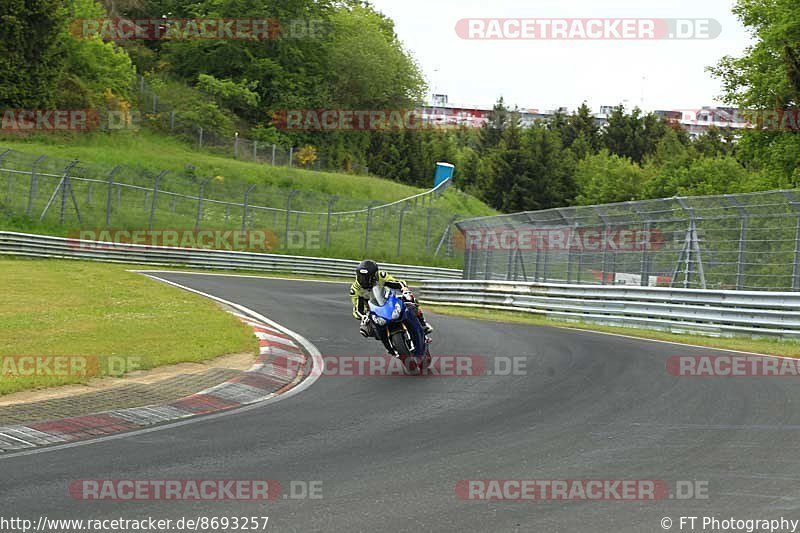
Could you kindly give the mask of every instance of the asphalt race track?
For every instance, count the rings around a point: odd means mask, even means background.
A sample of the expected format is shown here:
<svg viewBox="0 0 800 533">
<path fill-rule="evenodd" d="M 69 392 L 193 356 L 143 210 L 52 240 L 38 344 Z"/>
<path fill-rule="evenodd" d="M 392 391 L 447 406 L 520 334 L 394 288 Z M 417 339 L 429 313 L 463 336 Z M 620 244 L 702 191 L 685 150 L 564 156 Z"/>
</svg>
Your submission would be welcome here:
<svg viewBox="0 0 800 533">
<path fill-rule="evenodd" d="M 570 330 L 486 322 L 428 314 L 436 329 L 432 353 L 481 355 L 491 359 L 498 356 L 525 356 L 527 366 L 521 375 L 424 378 L 323 376 L 305 392 L 277 403 L 159 431 L 0 460 L 0 502 L 4 516 L 63 518 L 171 518 L 207 516 L 270 516 L 269 531 L 662 531 L 661 518 L 670 517 L 676 532 L 680 515 L 749 519 L 800 518 L 800 385 L 795 378 L 691 378 L 671 376 L 664 367 L 670 355 L 714 355 L 711 350 Z M 346 284 L 166 273 L 162 277 L 249 307 L 308 338 L 326 356 L 380 353 L 378 343 L 362 339 L 351 316 Z M 322 481 L 322 499 L 280 499 L 273 502 L 77 501 L 67 492 L 70 481 L 90 479 L 274 479 L 287 488 L 291 481 Z M 708 481 L 708 499 L 641 501 L 463 501 L 456 496 L 456 482 L 471 479 L 550 479 L 665 480 L 671 488 L 678 480 Z"/>
</svg>

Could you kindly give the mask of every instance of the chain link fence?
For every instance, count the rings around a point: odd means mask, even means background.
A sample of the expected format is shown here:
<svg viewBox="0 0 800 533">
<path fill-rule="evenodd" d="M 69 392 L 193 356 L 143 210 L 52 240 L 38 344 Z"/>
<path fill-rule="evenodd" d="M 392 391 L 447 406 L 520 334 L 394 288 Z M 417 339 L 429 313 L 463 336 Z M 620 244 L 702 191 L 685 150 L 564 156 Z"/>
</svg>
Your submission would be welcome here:
<svg viewBox="0 0 800 533">
<path fill-rule="evenodd" d="M 189 168 L 186 173 L 148 171 L 120 166 L 106 167 L 36 155 L 0 148 L 0 218 L 17 220 L 13 226 L 19 229 L 51 230 L 62 235 L 81 229 L 148 230 L 256 230 L 269 232 L 273 237 L 271 252 L 355 258 L 369 256 L 421 264 L 460 265 L 462 258 L 452 244 L 454 216 L 449 211 L 437 208 L 435 204 L 449 183 L 413 196 L 389 203 L 373 202 L 365 205 L 364 201 L 308 191 L 197 176 Z"/>
<path fill-rule="evenodd" d="M 582 284 L 661 286 L 706 289 L 758 290 L 800 290 L 800 192 L 795 189 L 745 194 L 672 198 L 581 207 L 562 208 L 458 221 L 457 246 L 465 251 L 464 268 L 465 279 L 516 280 L 538 282 L 561 282 Z"/>
<path fill-rule="evenodd" d="M 151 127 L 178 136 L 192 143 L 195 147 L 235 158 L 241 160 L 273 165 L 319 170 L 328 168 L 326 157 L 315 152 L 312 161 L 303 161 L 297 147 L 288 147 L 242 137 L 235 132 L 228 135 L 202 127 L 193 121 L 190 112 L 176 107 L 165 101 L 147 82 L 143 76 L 138 76 L 134 87 L 137 95 L 138 108 L 142 118 Z M 368 168 L 353 161 L 346 170 L 353 173 L 368 174 Z"/>
</svg>

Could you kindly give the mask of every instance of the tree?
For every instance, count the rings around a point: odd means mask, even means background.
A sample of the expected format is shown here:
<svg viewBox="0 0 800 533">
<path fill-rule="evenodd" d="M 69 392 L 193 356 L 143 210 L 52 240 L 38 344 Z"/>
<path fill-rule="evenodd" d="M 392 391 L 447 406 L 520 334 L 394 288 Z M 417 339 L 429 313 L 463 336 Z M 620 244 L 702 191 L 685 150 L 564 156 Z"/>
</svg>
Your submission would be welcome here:
<svg viewBox="0 0 800 533">
<path fill-rule="evenodd" d="M 591 110 L 584 101 L 579 108 L 567 119 L 566 124 L 563 130 L 562 140 L 565 147 L 570 148 L 581 137 L 592 152 L 597 152 L 599 141 L 598 136 L 599 128 L 592 114 Z"/>
<path fill-rule="evenodd" d="M 510 115 L 509 111 L 505 105 L 503 97 L 500 97 L 493 107 L 492 111 L 488 115 L 487 122 L 483 124 L 479 133 L 477 146 L 479 154 L 484 154 L 493 149 L 498 147 L 510 120 Z"/>
<path fill-rule="evenodd" d="M 66 32 L 66 20 L 62 0 L 38 0 L 34 2 L 23 0 L 4 0 L 2 13 L 0 17 L 0 87 L 0 108 L 48 108 L 56 105 L 58 84 L 64 67 L 64 36 Z"/>
<path fill-rule="evenodd" d="M 601 137 L 602 144 L 609 152 L 622 157 L 627 157 L 637 163 L 641 163 L 647 155 L 652 154 L 659 141 L 667 131 L 667 126 L 660 118 L 651 113 L 644 116 L 638 107 L 634 108 L 630 114 L 625 114 L 624 107 L 620 105 L 614 108 L 608 119 L 608 123 Z"/>
<path fill-rule="evenodd" d="M 722 81 L 724 101 L 749 111 L 777 110 L 787 116 L 796 116 L 800 105 L 800 11 L 795 0 L 738 0 L 732 11 L 750 31 L 756 42 L 745 50 L 741 57 L 724 56 L 714 67 L 709 68 L 710 72 Z M 769 188 L 797 186 L 800 182 L 800 138 L 795 131 L 770 131 L 754 130 L 743 132 L 736 153 L 737 158 L 759 177 L 753 182 Z"/>
<path fill-rule="evenodd" d="M 715 66 L 708 69 L 713 75 L 721 80 L 723 85 L 723 98 L 727 102 L 745 109 L 762 109 L 796 107 L 800 106 L 800 12 L 796 0 L 737 0 L 733 12 L 757 41 L 747 48 L 741 57 L 724 56 Z"/>
<path fill-rule="evenodd" d="M 640 166 L 628 159 L 602 150 L 599 154 L 589 156 L 578 163 L 575 174 L 580 192 L 576 200 L 577 205 L 585 205 L 628 201 L 642 198 L 644 175 Z"/>
</svg>

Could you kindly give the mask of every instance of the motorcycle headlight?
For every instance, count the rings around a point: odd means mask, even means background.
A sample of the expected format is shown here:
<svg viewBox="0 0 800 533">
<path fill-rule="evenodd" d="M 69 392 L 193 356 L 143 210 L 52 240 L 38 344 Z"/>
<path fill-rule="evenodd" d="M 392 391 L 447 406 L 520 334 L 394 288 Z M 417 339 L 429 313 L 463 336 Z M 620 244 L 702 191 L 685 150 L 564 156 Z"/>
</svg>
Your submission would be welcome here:
<svg viewBox="0 0 800 533">
<path fill-rule="evenodd" d="M 399 303 L 396 303 L 394 309 L 392 313 L 392 320 L 396 320 L 400 317 L 401 311 L 401 307 Z"/>
<path fill-rule="evenodd" d="M 372 315 L 373 322 L 380 326 L 382 326 L 386 324 L 386 320 L 381 317 L 377 315 Z"/>
</svg>

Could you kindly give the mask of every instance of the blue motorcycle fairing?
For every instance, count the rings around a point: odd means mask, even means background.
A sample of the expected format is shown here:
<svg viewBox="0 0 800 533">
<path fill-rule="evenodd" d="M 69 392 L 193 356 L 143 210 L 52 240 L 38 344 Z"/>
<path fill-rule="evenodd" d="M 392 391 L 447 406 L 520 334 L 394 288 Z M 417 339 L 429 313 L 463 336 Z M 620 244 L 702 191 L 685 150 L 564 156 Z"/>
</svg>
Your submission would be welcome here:
<svg viewBox="0 0 800 533">
<path fill-rule="evenodd" d="M 401 322 L 405 324 L 407 329 L 410 333 L 415 347 L 415 357 L 420 358 L 425 355 L 426 347 L 425 336 L 424 331 L 418 318 L 413 310 L 406 306 L 404 300 L 400 298 L 394 289 L 387 290 L 386 302 L 381 307 L 370 301 L 369 304 L 370 312 L 384 320 L 387 326 L 397 322 Z M 400 310 L 394 319 L 392 317 L 396 310 Z"/>
</svg>

